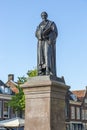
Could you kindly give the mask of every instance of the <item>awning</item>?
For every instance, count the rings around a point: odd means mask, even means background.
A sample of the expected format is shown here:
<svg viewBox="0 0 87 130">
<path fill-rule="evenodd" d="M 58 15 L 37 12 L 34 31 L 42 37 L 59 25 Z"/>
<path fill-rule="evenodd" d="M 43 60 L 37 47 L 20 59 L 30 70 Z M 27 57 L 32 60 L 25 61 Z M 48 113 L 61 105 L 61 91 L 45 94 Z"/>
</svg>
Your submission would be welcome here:
<svg viewBox="0 0 87 130">
<path fill-rule="evenodd" d="M 0 121 L 0 126 L 5 127 L 11 127 L 11 128 L 15 127 L 19 127 L 24 126 L 24 119 L 17 117 L 15 118 L 14 118 L 6 120 Z"/>
</svg>

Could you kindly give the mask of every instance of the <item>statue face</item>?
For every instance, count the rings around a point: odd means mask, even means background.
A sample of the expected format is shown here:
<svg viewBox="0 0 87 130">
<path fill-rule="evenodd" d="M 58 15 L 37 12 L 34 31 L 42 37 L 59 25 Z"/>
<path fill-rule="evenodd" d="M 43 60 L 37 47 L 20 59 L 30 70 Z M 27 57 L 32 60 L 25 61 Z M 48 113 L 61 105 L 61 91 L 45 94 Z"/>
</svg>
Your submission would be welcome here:
<svg viewBox="0 0 87 130">
<path fill-rule="evenodd" d="M 49 15 L 45 12 L 42 12 L 41 15 L 42 21 L 46 21 L 48 16 Z"/>
<path fill-rule="evenodd" d="M 46 21 L 47 20 L 47 16 L 45 15 L 43 15 L 41 16 L 43 21 Z"/>
</svg>

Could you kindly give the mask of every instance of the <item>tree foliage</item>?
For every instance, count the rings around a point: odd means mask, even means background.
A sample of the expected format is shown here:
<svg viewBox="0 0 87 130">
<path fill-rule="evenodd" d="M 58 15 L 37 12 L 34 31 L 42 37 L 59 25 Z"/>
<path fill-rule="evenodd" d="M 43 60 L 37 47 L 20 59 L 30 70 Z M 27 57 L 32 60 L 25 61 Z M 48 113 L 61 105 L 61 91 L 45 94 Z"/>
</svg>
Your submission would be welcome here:
<svg viewBox="0 0 87 130">
<path fill-rule="evenodd" d="M 20 77 L 18 77 L 18 82 L 17 80 L 18 85 L 24 84 L 27 80 L 28 79 L 24 76 Z"/>
<path fill-rule="evenodd" d="M 13 96 L 12 97 L 11 102 L 10 100 L 9 104 L 15 111 L 19 111 L 24 110 L 25 106 L 25 98 L 24 93 L 21 87 L 20 86 L 16 86 L 19 91 L 19 93 L 17 93 Z"/>
<path fill-rule="evenodd" d="M 18 86 L 16 86 L 19 91 L 19 93 L 17 93 L 13 96 L 12 97 L 11 101 L 8 103 L 10 107 L 11 106 L 15 111 L 20 111 L 25 109 L 25 96 L 23 90 L 20 86 L 20 85 L 25 83 L 26 82 L 28 78 L 29 77 L 33 77 L 37 75 L 37 70 L 35 69 L 31 70 L 30 69 L 27 73 L 27 75 L 28 77 L 23 76 L 22 77 L 18 77 L 18 82 L 17 80 Z"/>
<path fill-rule="evenodd" d="M 37 69 L 33 69 L 35 70 L 29 70 L 27 73 L 28 77 L 33 77 L 37 75 Z"/>
</svg>

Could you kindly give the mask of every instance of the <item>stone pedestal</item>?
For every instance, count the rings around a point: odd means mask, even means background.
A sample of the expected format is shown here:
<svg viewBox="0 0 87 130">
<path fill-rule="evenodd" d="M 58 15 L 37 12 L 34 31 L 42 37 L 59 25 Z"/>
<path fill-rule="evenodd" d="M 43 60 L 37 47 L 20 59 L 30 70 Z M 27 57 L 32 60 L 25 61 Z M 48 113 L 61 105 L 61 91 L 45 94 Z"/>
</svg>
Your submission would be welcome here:
<svg viewBox="0 0 87 130">
<path fill-rule="evenodd" d="M 65 96 L 68 86 L 67 86 L 63 83 L 61 79 L 51 76 L 36 76 L 38 77 L 29 78 L 29 80 L 22 86 L 25 96 L 25 106 L 26 104 L 25 111 L 25 130 L 66 130 L 65 127 Z"/>
</svg>

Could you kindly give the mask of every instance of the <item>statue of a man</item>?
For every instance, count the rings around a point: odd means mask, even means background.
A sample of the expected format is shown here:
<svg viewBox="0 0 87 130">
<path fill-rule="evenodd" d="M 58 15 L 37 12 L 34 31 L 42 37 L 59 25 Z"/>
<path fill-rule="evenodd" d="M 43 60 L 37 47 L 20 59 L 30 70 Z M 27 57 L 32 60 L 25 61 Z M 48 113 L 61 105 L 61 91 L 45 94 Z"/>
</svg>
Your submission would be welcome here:
<svg viewBox="0 0 87 130">
<path fill-rule="evenodd" d="M 37 65 L 38 75 L 55 75 L 56 77 L 56 39 L 58 35 L 58 33 L 56 25 L 54 22 L 47 19 L 48 15 L 46 12 L 42 12 L 41 15 L 42 21 L 39 25 L 36 30 L 36 36 L 38 40 L 37 51 Z"/>
</svg>

